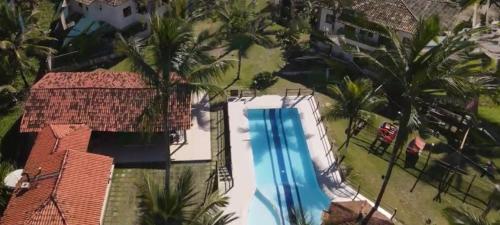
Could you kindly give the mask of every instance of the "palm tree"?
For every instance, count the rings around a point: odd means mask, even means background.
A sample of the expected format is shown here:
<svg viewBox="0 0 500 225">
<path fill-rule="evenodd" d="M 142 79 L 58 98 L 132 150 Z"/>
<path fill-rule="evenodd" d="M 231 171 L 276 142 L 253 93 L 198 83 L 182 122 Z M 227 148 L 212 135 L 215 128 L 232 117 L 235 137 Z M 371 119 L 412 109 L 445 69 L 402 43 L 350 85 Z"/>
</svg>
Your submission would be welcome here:
<svg viewBox="0 0 500 225">
<path fill-rule="evenodd" d="M 345 148 L 348 149 L 351 137 L 353 136 L 353 129 L 355 125 L 362 117 L 375 109 L 385 103 L 385 99 L 378 96 L 376 94 L 380 87 L 375 90 L 372 89 L 372 82 L 367 79 L 362 79 L 353 81 L 346 75 L 342 84 L 336 85 L 328 85 L 327 87 L 329 94 L 337 101 L 333 108 L 326 115 L 326 117 L 335 119 L 340 118 L 348 118 L 349 122 L 346 131 L 346 135 Z"/>
<path fill-rule="evenodd" d="M 384 87 L 392 103 L 396 104 L 400 107 L 399 130 L 393 148 L 385 176 L 374 206 L 362 223 L 366 224 L 378 208 L 381 202 L 390 179 L 398 154 L 402 149 L 408 139 L 409 135 L 421 125 L 420 117 L 423 113 L 425 102 L 421 99 L 433 99 L 433 96 L 442 95 L 459 98 L 472 95 L 486 87 L 485 83 L 491 81 L 491 77 L 477 75 L 484 71 L 490 61 L 481 53 L 473 53 L 477 45 L 469 39 L 474 34 L 485 30 L 482 29 L 465 30 L 456 34 L 447 36 L 434 47 L 427 48 L 427 44 L 433 40 L 437 41 L 437 37 L 440 33 L 439 20 L 436 15 L 425 20 L 421 20 L 409 46 L 404 45 L 395 31 L 387 30 L 390 42 L 388 48 L 380 48 L 369 54 L 361 52 L 354 53 L 354 57 L 365 63 L 378 74 L 375 78 L 381 83 L 388 82 Z"/>
<path fill-rule="evenodd" d="M 227 41 L 225 45 L 225 52 L 221 57 L 226 55 L 235 50 L 237 51 L 238 59 L 238 67 L 236 80 L 240 80 L 242 57 L 245 57 L 249 48 L 254 45 L 260 45 L 268 48 L 273 47 L 274 43 L 270 36 L 275 33 L 269 30 L 271 23 L 268 14 L 257 11 L 254 1 L 248 3 L 247 0 L 227 0 L 229 1 L 224 1 L 217 6 L 215 12 L 217 18 L 222 24 L 218 32 L 222 40 Z"/>
<path fill-rule="evenodd" d="M 490 223 L 486 218 L 474 214 L 465 209 L 450 208 L 446 208 L 445 210 L 444 208 L 444 214 L 451 225 L 487 225 L 500 224 L 500 220 L 494 223 Z"/>
<path fill-rule="evenodd" d="M 27 79 L 26 74 L 35 70 L 33 63 L 33 56 L 44 58 L 49 55 L 55 53 L 55 50 L 44 45 L 43 43 L 54 39 L 49 37 L 33 22 L 33 15 L 26 18 L 23 17 L 21 12 L 17 8 L 13 8 L 4 1 L 0 1 L 0 50 L 3 50 L 0 54 L 5 55 L 8 59 L 11 71 L 20 75 L 26 88 L 30 87 Z"/>
<path fill-rule="evenodd" d="M 156 121 L 153 118 L 161 117 L 163 121 L 163 127 L 164 137 L 166 144 L 166 166 L 165 188 L 169 189 L 170 159 L 170 144 L 169 135 L 170 127 L 169 116 L 170 110 L 169 105 L 173 98 L 185 96 L 178 92 L 196 93 L 202 91 L 206 91 L 210 92 L 219 90 L 216 86 L 209 84 L 211 80 L 219 75 L 231 65 L 227 61 L 214 59 L 208 52 L 213 49 L 212 35 L 205 31 L 194 37 L 191 23 L 181 18 L 168 16 L 164 17 L 155 16 L 151 21 L 152 27 L 152 36 L 143 44 L 138 42 L 128 43 L 120 34 L 116 48 L 117 52 L 125 54 L 133 66 L 133 70 L 143 75 L 144 79 L 156 89 L 157 96 L 143 114 L 143 120 L 147 126 L 149 121 Z"/>
<path fill-rule="evenodd" d="M 176 187 L 172 190 L 167 190 L 157 183 L 150 177 L 145 177 L 145 185 L 141 187 L 142 191 L 141 202 L 142 209 L 141 224 L 146 225 L 224 225 L 228 224 L 236 219 L 233 213 L 229 214 L 224 214 L 222 210 L 228 203 L 228 197 L 221 196 L 216 192 L 210 194 L 205 201 L 201 202 L 197 199 L 199 193 L 195 191 L 195 185 L 193 181 L 193 174 L 189 169 L 182 173 L 177 182 Z"/>
</svg>

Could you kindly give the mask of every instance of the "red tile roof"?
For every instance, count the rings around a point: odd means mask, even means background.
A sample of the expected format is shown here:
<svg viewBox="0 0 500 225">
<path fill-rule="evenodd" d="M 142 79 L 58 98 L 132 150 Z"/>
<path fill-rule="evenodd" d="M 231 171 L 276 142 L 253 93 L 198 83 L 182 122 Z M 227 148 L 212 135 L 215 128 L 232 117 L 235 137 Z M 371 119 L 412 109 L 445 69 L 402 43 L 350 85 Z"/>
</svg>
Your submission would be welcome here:
<svg viewBox="0 0 500 225">
<path fill-rule="evenodd" d="M 354 0 L 352 8 L 357 11 L 361 12 L 365 15 L 368 20 L 395 29 L 410 33 L 414 33 L 416 29 L 417 24 L 417 20 L 410 10 L 406 7 L 405 3 L 401 0 Z"/>
<path fill-rule="evenodd" d="M 18 184 L 0 221 L 1 225 L 96 225 L 100 224 L 102 210 L 104 206 L 106 193 L 111 174 L 113 160 L 109 157 L 88 153 L 86 151 L 91 131 L 86 125 L 51 125 L 46 127 L 38 134 L 24 170 L 29 176 L 30 189 L 22 190 Z M 19 183 L 29 180 L 25 175 Z"/>
<path fill-rule="evenodd" d="M 112 72 L 99 70 L 91 72 L 71 72 L 49 73 L 33 86 L 25 106 L 25 110 L 21 124 L 21 132 L 39 132 L 46 124 L 87 124 L 93 131 L 122 132 L 139 132 L 143 130 L 140 125 L 139 119 L 147 107 L 151 105 L 157 95 L 155 89 L 147 85 L 140 74 L 124 72 Z M 169 108 L 169 121 L 172 129 L 189 129 L 191 125 L 191 95 L 177 90 L 171 97 Z M 159 117 L 154 119 L 150 128 L 154 132 L 163 132 L 163 120 Z"/>
</svg>

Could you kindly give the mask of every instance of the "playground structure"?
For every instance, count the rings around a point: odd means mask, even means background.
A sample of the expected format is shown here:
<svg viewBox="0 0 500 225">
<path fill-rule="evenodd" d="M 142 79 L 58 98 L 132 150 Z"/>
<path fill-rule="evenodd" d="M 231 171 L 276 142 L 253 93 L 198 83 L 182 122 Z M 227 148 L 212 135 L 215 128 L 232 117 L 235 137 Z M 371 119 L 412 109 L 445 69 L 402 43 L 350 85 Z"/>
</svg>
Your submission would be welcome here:
<svg viewBox="0 0 500 225">
<path fill-rule="evenodd" d="M 398 130 L 398 126 L 396 124 L 388 122 L 384 122 L 378 129 L 377 131 L 377 135 L 375 139 L 370 146 L 370 151 L 372 151 L 378 154 L 384 154 L 391 143 L 393 142 L 397 135 Z"/>
</svg>

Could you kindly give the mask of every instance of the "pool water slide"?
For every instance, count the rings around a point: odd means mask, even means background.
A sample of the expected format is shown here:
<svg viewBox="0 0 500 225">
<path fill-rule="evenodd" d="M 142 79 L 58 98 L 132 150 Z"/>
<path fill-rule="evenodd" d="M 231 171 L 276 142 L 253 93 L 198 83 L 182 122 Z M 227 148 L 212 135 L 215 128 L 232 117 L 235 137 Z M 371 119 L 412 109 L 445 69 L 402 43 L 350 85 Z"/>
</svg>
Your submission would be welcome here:
<svg viewBox="0 0 500 225">
<path fill-rule="evenodd" d="M 256 175 L 256 191 L 249 212 L 249 225 L 266 224 L 286 225 L 299 217 L 304 217 L 315 224 L 321 224 L 321 213 L 328 205 L 330 200 L 321 190 L 317 182 L 315 173 L 308 149 L 298 110 L 293 109 L 281 109 L 249 110 L 249 114 L 252 150 L 254 157 L 254 168 Z"/>
</svg>

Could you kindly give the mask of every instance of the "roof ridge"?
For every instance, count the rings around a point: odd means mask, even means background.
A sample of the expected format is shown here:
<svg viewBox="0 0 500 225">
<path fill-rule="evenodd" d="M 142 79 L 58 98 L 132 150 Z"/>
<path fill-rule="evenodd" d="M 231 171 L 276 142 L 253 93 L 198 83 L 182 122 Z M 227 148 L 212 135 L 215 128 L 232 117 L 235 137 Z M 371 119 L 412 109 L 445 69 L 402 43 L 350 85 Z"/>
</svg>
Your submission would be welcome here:
<svg viewBox="0 0 500 225">
<path fill-rule="evenodd" d="M 50 195 L 49 198 L 53 203 L 55 207 L 57 210 L 57 211 L 61 217 L 61 219 L 64 225 L 68 225 L 67 220 L 66 222 L 66 218 L 63 211 L 59 205 L 58 200 L 57 202 L 56 196 Z"/>
<path fill-rule="evenodd" d="M 62 177 L 63 171 L 66 164 L 69 153 L 69 151 L 67 150 L 65 150 L 65 155 L 61 164 L 61 165 L 58 176 L 56 181 L 56 185 L 55 183 L 54 188 L 51 194 L 51 197 L 53 194 L 55 198 L 60 181 Z"/>
<path fill-rule="evenodd" d="M 413 11 L 409 8 L 405 1 L 406 0 L 400 0 L 398 1 L 402 2 L 405 7 L 410 13 L 413 17 L 413 18 L 417 20 L 418 23 L 419 19 L 418 17 L 417 19 L 417 17 Z"/>
<path fill-rule="evenodd" d="M 66 164 L 69 152 L 70 151 L 66 150 L 64 158 L 61 164 L 61 165 L 57 179 L 51 194 L 50 193 L 49 197 L 54 204 L 62 219 L 64 224 L 67 225 L 66 219 L 65 218 L 64 213 L 59 205 L 57 201 L 57 192 L 63 172 L 64 168 Z"/>
</svg>

